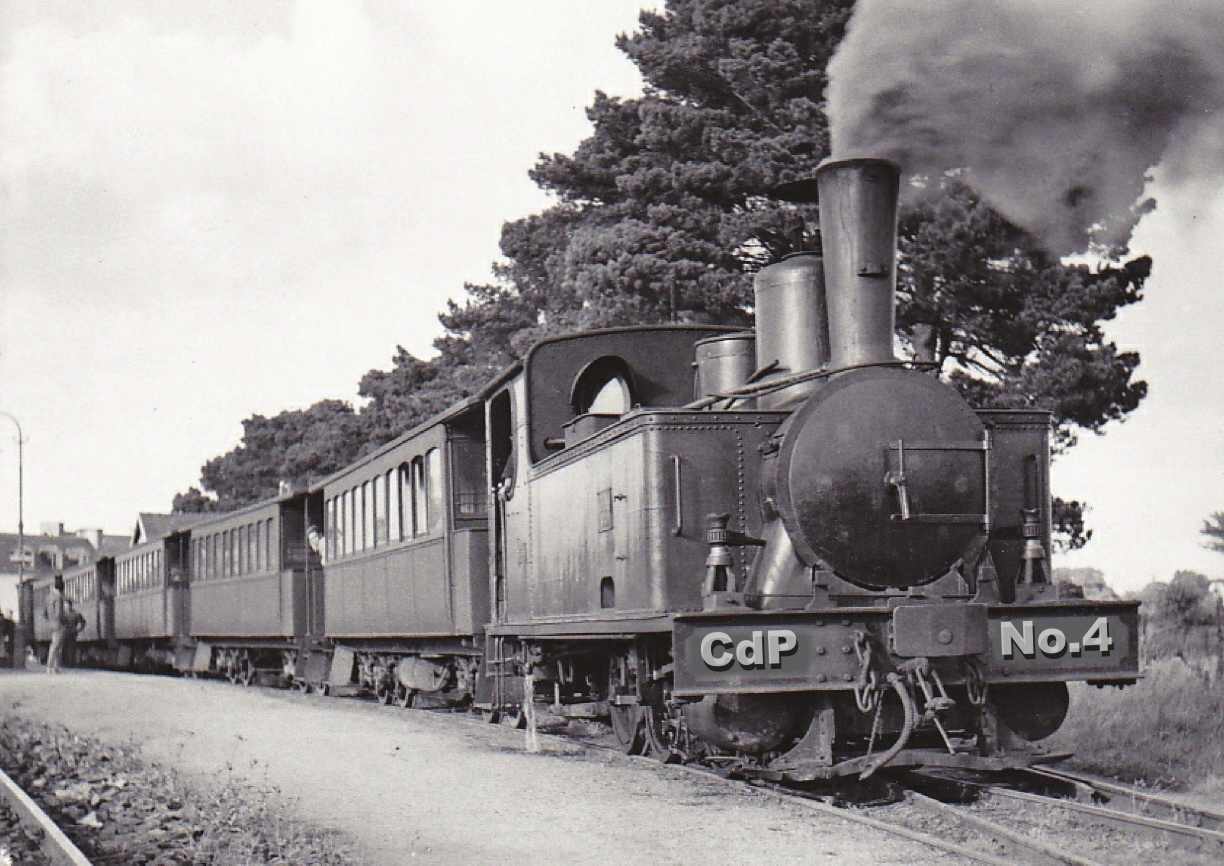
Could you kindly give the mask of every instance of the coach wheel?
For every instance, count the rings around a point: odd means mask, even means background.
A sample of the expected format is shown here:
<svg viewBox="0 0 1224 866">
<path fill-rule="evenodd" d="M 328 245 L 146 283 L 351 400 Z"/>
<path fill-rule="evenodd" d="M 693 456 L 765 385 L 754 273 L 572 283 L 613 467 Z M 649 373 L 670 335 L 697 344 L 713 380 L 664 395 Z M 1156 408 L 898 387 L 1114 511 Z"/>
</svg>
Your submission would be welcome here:
<svg viewBox="0 0 1224 866">
<path fill-rule="evenodd" d="M 398 690 L 396 697 L 396 702 L 401 708 L 408 709 L 414 708 L 417 703 L 417 697 L 419 693 L 417 690 L 401 685 Z"/>
<path fill-rule="evenodd" d="M 247 661 L 242 668 L 240 672 L 239 679 L 240 683 L 245 687 L 250 687 L 257 681 L 257 672 L 253 663 Z"/>
<path fill-rule="evenodd" d="M 379 682 L 375 688 L 375 695 L 379 703 L 385 706 L 390 704 L 395 697 L 394 687 L 384 682 Z"/>
<path fill-rule="evenodd" d="M 480 714 L 483 721 L 488 724 L 499 724 L 501 717 L 501 710 L 497 707 L 481 708 Z"/>
<path fill-rule="evenodd" d="M 325 681 L 319 684 L 317 688 L 317 693 L 323 697 L 329 697 L 331 694 L 331 685 Z"/>
<path fill-rule="evenodd" d="M 512 710 L 504 713 L 501 715 L 501 722 L 517 730 L 524 730 L 527 726 L 526 712 L 522 706 L 518 706 Z"/>
<path fill-rule="evenodd" d="M 298 691 L 304 694 L 310 694 L 311 687 L 308 681 L 303 679 L 298 679 L 294 684 Z"/>
<path fill-rule="evenodd" d="M 636 706 L 609 706 L 609 712 L 612 730 L 617 742 L 626 754 L 639 755 L 644 752 L 647 743 L 642 710 Z"/>
</svg>

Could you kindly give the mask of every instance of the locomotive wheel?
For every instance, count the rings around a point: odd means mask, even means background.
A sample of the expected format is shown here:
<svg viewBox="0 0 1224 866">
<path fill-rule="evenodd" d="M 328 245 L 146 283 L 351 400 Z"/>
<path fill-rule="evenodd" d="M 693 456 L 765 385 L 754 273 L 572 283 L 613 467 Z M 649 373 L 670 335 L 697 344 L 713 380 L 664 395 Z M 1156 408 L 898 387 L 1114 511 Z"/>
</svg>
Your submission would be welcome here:
<svg viewBox="0 0 1224 866">
<path fill-rule="evenodd" d="M 609 705 L 609 712 L 612 730 L 617 742 L 625 753 L 631 755 L 641 755 L 646 751 L 647 739 L 643 712 L 639 706 L 621 706 Z"/>
<path fill-rule="evenodd" d="M 680 757 L 670 743 L 671 738 L 665 724 L 665 716 L 662 711 L 652 706 L 642 708 L 643 726 L 648 747 L 646 754 L 664 764 L 679 762 Z"/>
<path fill-rule="evenodd" d="M 323 697 L 329 697 L 331 694 L 331 685 L 325 681 L 319 684 L 316 690 L 319 695 Z"/>
<path fill-rule="evenodd" d="M 295 680 L 295 685 L 298 691 L 303 694 L 309 694 L 311 690 L 311 687 L 309 682 L 303 679 Z"/>
<path fill-rule="evenodd" d="M 410 709 L 416 707 L 418 691 L 401 685 L 398 690 L 396 701 L 399 707 L 406 709 Z"/>
<path fill-rule="evenodd" d="M 481 709 L 480 713 L 483 721 L 488 724 L 499 724 L 501 717 L 501 710 L 497 707 L 491 707 L 486 709 Z"/>
<path fill-rule="evenodd" d="M 518 706 L 511 710 L 501 715 L 501 722 L 517 730 L 524 730 L 527 726 L 527 722 L 526 713 L 522 706 Z"/>
<path fill-rule="evenodd" d="M 393 700 L 396 696 L 394 690 L 384 682 L 379 682 L 375 688 L 375 695 L 379 703 L 385 706 L 391 704 Z"/>
<path fill-rule="evenodd" d="M 646 752 L 648 744 L 645 730 L 644 715 L 640 705 L 617 705 L 612 702 L 615 696 L 631 684 L 628 672 L 630 660 L 626 657 L 615 657 L 610 661 L 607 693 L 609 700 L 609 715 L 613 733 L 622 750 L 628 755 L 640 755 Z"/>
<path fill-rule="evenodd" d="M 250 687 L 256 682 L 257 673 L 253 663 L 247 662 L 242 669 L 239 676 L 239 681 L 243 687 Z"/>
</svg>

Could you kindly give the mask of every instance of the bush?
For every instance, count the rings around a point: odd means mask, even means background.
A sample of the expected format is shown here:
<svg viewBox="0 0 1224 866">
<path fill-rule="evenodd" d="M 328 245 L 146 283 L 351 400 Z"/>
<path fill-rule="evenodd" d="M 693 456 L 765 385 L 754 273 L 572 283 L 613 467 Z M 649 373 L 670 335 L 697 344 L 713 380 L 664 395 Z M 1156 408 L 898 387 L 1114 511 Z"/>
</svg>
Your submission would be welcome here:
<svg viewBox="0 0 1224 866">
<path fill-rule="evenodd" d="M 1100 689 L 1082 683 L 1071 684 L 1071 706 L 1065 726 L 1048 742 L 1054 749 L 1076 752 L 1072 762 L 1077 768 L 1129 781 L 1141 781 L 1154 786 L 1184 788 L 1224 776 L 1224 690 L 1212 686 L 1180 660 L 1157 661 L 1145 669 L 1145 678 L 1135 685 L 1122 690 Z"/>
</svg>

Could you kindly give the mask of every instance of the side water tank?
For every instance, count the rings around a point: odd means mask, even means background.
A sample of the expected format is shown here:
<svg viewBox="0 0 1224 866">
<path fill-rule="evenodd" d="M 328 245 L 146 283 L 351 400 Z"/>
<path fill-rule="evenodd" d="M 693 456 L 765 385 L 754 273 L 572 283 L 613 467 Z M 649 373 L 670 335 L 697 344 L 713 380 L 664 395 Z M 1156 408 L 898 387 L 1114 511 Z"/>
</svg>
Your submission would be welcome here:
<svg viewBox="0 0 1224 866">
<path fill-rule="evenodd" d="M 754 279 L 757 363 L 758 370 L 776 363 L 776 372 L 762 379 L 776 378 L 822 367 L 829 361 L 829 343 L 824 273 L 821 257 L 814 253 L 796 253 L 759 271 Z M 820 385 L 819 379 L 792 386 L 758 397 L 758 408 L 769 410 L 787 407 L 814 392 Z"/>
<path fill-rule="evenodd" d="M 696 374 L 694 399 L 723 393 L 747 384 L 755 369 L 756 357 L 754 335 L 750 332 L 723 334 L 702 340 L 695 344 L 695 360 Z M 741 400 L 734 405 L 737 409 L 750 409 L 754 407 L 754 400 Z"/>
</svg>

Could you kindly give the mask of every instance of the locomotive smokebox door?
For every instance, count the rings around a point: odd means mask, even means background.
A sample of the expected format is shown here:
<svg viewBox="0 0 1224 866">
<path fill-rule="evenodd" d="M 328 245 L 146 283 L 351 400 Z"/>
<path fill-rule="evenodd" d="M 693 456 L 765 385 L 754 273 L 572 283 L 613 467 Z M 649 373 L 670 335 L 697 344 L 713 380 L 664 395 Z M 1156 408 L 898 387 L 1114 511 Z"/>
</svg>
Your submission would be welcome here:
<svg viewBox="0 0 1224 866">
<path fill-rule="evenodd" d="M 988 441 L 982 423 L 954 390 L 934 379 L 905 370 L 883 367 L 853 370 L 839 375 L 805 404 L 788 423 L 779 456 L 776 475 L 779 510 L 799 556 L 808 566 L 827 562 L 841 577 L 866 588 L 893 588 L 920 585 L 942 576 L 985 531 L 988 521 L 986 474 Z"/>
</svg>

